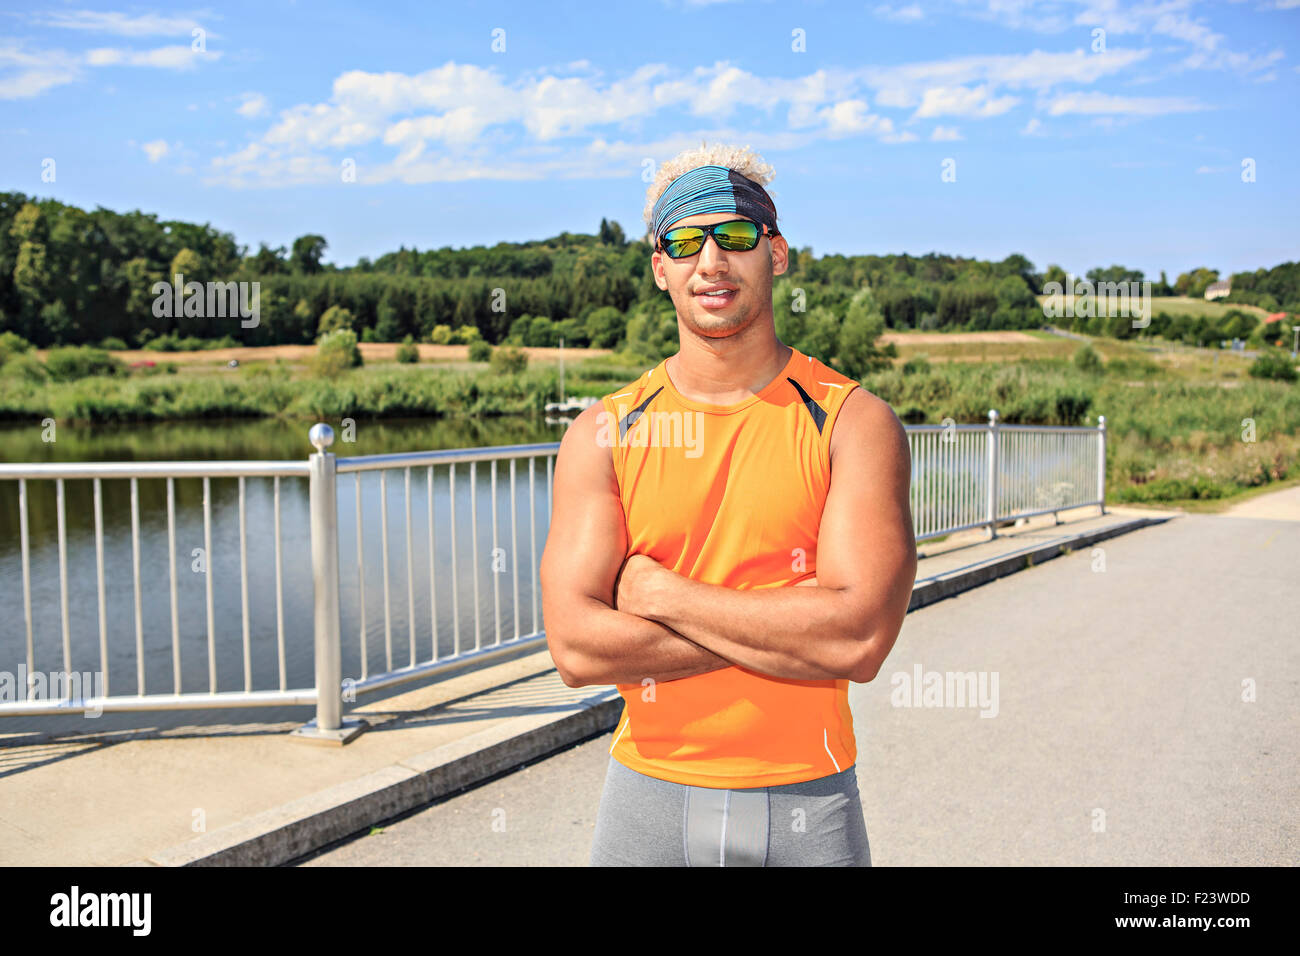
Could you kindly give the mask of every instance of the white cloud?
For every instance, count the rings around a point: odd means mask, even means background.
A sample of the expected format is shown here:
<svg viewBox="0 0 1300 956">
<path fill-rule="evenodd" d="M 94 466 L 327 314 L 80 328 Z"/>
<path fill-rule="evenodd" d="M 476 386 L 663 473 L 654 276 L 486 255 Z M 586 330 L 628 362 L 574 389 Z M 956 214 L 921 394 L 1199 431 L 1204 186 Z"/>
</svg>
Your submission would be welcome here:
<svg viewBox="0 0 1300 956">
<path fill-rule="evenodd" d="M 266 97 L 259 93 L 243 93 L 243 101 L 236 111 L 240 115 L 250 118 L 258 117 L 266 114 L 269 110 L 269 103 Z"/>
<path fill-rule="evenodd" d="M 168 17 L 151 14 L 132 16 L 123 13 L 82 10 L 77 11 L 37 14 L 32 19 L 38 25 L 125 36 L 137 36 L 190 34 L 193 29 L 201 27 L 197 21 L 188 17 Z"/>
<path fill-rule="evenodd" d="M 140 66 L 157 68 L 186 70 L 196 68 L 204 59 L 215 60 L 221 57 L 221 52 L 195 52 L 189 45 L 174 45 L 145 51 L 139 51 L 114 48 L 102 48 L 90 50 L 86 54 L 86 64 L 97 67 L 110 66 Z"/>
<path fill-rule="evenodd" d="M 1108 76 L 1127 73 L 1133 65 L 1147 58 L 1151 51 L 1114 49 L 1102 57 L 1079 50 L 1068 52 L 1048 52 L 1036 50 L 1022 54 L 977 55 L 883 67 L 865 67 L 854 74 L 876 92 L 876 103 L 881 106 L 903 108 L 917 106 L 928 89 L 981 84 L 993 89 L 1005 87 L 1014 90 L 1046 90 L 1061 84 L 1090 84 Z"/>
<path fill-rule="evenodd" d="M 921 103 L 913 118 L 930 118 L 947 115 L 980 118 L 986 118 L 1004 113 L 1020 102 L 1019 98 L 1011 96 L 996 98 L 992 96 L 990 87 L 986 85 L 973 88 L 961 87 L 938 87 L 927 89 L 923 94 Z"/>
<path fill-rule="evenodd" d="M 62 51 L 53 51 L 28 52 L 16 41 L 0 41 L 0 67 L 14 70 L 10 75 L 0 77 L 0 100 L 30 98 L 54 87 L 75 81 L 80 74 L 76 58 Z"/>
<path fill-rule="evenodd" d="M 1068 114 L 1116 114 L 1145 116 L 1197 111 L 1212 108 L 1188 97 L 1128 97 L 1111 95 L 1098 92 L 1070 93 L 1058 96 L 1047 105 L 1047 112 L 1053 116 Z"/>
<path fill-rule="evenodd" d="M 930 137 L 931 141 L 956 141 L 964 139 L 956 127 L 947 127 L 939 125 L 935 127 Z"/>
<path fill-rule="evenodd" d="M 165 140 L 160 139 L 142 144 L 142 148 L 148 157 L 150 163 L 155 163 L 167 155 L 169 148 Z"/>
<path fill-rule="evenodd" d="M 1199 167 L 1194 171 L 1198 174 L 1212 174 L 1228 172 L 1232 167 L 1212 167 L 1203 165 Z"/>
<path fill-rule="evenodd" d="M 1046 135 L 1043 131 L 1043 125 L 1037 117 L 1031 117 L 1026 124 L 1020 131 L 1021 135 L 1032 136 L 1039 136 Z"/>
<path fill-rule="evenodd" d="M 915 22 L 923 19 L 924 14 L 919 4 L 913 3 L 904 7 L 891 8 L 888 4 L 881 4 L 874 8 L 873 12 L 877 17 L 897 22 Z"/>
</svg>

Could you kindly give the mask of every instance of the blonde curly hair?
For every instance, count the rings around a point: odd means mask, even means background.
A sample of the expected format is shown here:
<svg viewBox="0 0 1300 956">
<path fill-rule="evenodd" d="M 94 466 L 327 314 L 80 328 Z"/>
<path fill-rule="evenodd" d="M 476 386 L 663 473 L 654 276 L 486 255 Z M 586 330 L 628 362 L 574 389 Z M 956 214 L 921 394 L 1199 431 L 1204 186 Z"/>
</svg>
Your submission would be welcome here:
<svg viewBox="0 0 1300 956">
<path fill-rule="evenodd" d="M 699 147 L 686 150 L 659 166 L 654 179 L 648 188 L 643 213 L 646 230 L 646 241 L 653 246 L 655 238 L 652 233 L 653 211 L 655 204 L 666 188 L 677 178 L 693 169 L 706 165 L 718 165 L 735 171 L 765 188 L 775 175 L 775 170 L 747 145 L 743 147 L 729 146 L 720 143 L 708 144 L 702 140 Z M 775 191 L 768 190 L 769 195 L 775 200 Z"/>
</svg>

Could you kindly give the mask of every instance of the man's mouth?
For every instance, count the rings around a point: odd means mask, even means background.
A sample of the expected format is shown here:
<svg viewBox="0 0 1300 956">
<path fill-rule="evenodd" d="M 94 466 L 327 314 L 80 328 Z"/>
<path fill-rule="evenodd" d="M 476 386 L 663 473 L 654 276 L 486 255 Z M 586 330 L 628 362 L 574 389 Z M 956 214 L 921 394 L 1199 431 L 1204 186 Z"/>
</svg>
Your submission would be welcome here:
<svg viewBox="0 0 1300 956">
<path fill-rule="evenodd" d="M 696 297 L 700 299 L 703 306 L 707 308 L 722 308 L 734 300 L 737 290 L 730 288 L 720 288 L 703 292 L 696 293 Z"/>
</svg>

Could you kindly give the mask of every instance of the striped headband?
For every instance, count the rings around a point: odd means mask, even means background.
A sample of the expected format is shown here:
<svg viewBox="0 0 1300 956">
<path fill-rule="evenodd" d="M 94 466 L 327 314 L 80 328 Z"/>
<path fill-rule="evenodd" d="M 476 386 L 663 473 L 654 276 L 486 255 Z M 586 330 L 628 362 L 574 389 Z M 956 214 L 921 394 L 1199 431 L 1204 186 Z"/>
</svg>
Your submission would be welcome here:
<svg viewBox="0 0 1300 956">
<path fill-rule="evenodd" d="M 720 213 L 735 213 L 767 226 L 773 234 L 777 233 L 775 207 L 764 188 L 736 171 L 719 165 L 704 165 L 688 171 L 671 182 L 658 199 L 652 210 L 652 235 L 657 243 L 665 230 L 682 219 L 697 215 Z"/>
</svg>

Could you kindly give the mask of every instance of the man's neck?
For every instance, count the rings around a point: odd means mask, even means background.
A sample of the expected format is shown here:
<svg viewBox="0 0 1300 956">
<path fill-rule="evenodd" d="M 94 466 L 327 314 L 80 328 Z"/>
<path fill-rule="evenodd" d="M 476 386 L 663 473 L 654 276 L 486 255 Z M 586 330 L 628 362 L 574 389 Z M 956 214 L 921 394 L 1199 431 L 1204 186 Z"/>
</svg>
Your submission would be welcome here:
<svg viewBox="0 0 1300 956">
<path fill-rule="evenodd" d="M 773 381 L 789 361 L 793 350 L 777 339 L 769 325 L 744 339 L 747 333 L 725 338 L 712 338 L 701 336 L 684 336 L 679 352 L 668 358 L 665 367 L 673 386 L 685 398 L 707 404 L 730 405 L 739 403 L 759 392 Z"/>
</svg>

